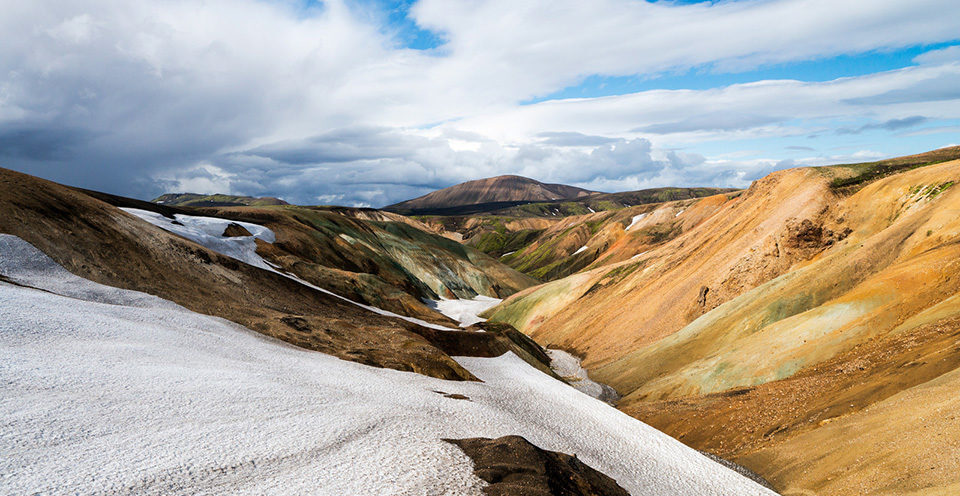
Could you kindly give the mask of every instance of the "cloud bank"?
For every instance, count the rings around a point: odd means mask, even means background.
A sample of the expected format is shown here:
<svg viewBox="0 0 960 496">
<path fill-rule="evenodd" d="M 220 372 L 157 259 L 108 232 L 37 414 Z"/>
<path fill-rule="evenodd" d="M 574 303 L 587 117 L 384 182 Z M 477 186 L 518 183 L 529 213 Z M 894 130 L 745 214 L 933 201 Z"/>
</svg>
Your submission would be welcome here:
<svg viewBox="0 0 960 496">
<path fill-rule="evenodd" d="M 0 165 L 59 181 L 147 199 L 166 191 L 223 192 L 279 196 L 293 202 L 386 205 L 467 179 L 508 173 L 608 190 L 674 185 L 742 186 L 775 168 L 844 159 L 872 144 L 853 140 L 880 133 L 950 129 L 960 115 L 960 53 L 955 45 L 927 50 L 903 69 L 828 81 L 773 80 L 706 89 L 642 91 L 623 95 L 522 104 L 594 76 L 636 76 L 654 80 L 692 69 L 723 72 L 955 41 L 960 31 L 960 16 L 955 2 L 940 0 L 858 2 L 851 0 L 748 0 L 688 5 L 632 0 L 573 1 L 421 0 L 410 8 L 407 19 L 442 42 L 426 50 L 410 48 L 386 17 L 370 3 L 226 0 L 152 2 L 144 0 L 0 1 Z M 788 158 L 770 152 L 774 147 L 792 155 Z"/>
</svg>

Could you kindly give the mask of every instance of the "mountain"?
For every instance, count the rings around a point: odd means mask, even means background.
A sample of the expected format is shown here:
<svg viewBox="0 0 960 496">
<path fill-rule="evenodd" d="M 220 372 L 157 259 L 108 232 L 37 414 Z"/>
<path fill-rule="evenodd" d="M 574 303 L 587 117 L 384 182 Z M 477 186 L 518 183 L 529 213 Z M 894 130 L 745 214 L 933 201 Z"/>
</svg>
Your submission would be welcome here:
<svg viewBox="0 0 960 496">
<path fill-rule="evenodd" d="M 198 207 L 235 206 L 257 206 L 280 205 L 287 205 L 288 203 L 278 198 L 270 197 L 257 197 L 215 194 L 207 195 L 191 193 L 170 193 L 159 196 L 151 201 L 162 205 L 175 206 Z"/>
<path fill-rule="evenodd" d="M 580 198 L 596 193 L 580 188 L 559 184 L 548 184 L 524 177 L 512 175 L 505 175 L 495 177 L 465 182 L 427 194 L 423 196 L 385 207 L 385 210 L 411 215 L 420 215 L 467 206 L 478 208 L 501 208 L 514 205 L 533 202 Z"/>
<path fill-rule="evenodd" d="M 488 486 L 499 492 L 562 490 L 593 494 L 773 494 L 761 485 L 559 380 L 547 351 L 509 325 L 483 322 L 464 328 L 418 301 L 425 297 L 472 305 L 527 288 L 533 281 L 476 250 L 417 228 L 416 221 L 376 210 L 279 206 L 194 208 L 174 207 L 72 188 L 0 168 L 0 377 L 4 400 L 0 405 L 6 442 L 0 448 L 0 494 L 60 493 L 66 488 L 81 493 L 479 494 Z"/>
<path fill-rule="evenodd" d="M 943 459 L 960 435 L 955 413 L 960 410 L 960 223 L 960 146 L 879 162 L 783 170 L 756 181 L 744 193 L 638 207 L 606 226 L 609 244 L 591 236 L 583 253 L 598 252 L 584 270 L 520 292 L 487 312 L 491 321 L 510 323 L 542 345 L 563 349 L 580 356 L 592 379 L 613 386 L 622 397 L 617 407 L 697 448 L 739 463 L 767 478 L 781 493 L 829 495 L 951 493 L 956 487 L 957 461 Z"/>
<path fill-rule="evenodd" d="M 669 203 L 678 210 L 697 202 L 697 198 L 740 194 L 736 190 L 721 188 L 658 188 L 631 192 L 592 195 L 579 200 L 560 202 L 538 202 L 475 215 L 434 216 L 417 216 L 417 220 L 433 231 L 458 240 L 497 258 L 503 263 L 541 281 L 550 281 L 579 271 L 593 264 L 610 246 L 619 243 L 647 249 L 670 239 L 681 232 L 683 225 L 679 224 L 675 227 L 663 226 L 642 230 L 641 236 L 627 236 L 627 231 L 633 229 L 633 219 L 655 209 L 661 204 Z M 604 257 L 602 264 L 612 260 L 608 257 Z"/>
</svg>

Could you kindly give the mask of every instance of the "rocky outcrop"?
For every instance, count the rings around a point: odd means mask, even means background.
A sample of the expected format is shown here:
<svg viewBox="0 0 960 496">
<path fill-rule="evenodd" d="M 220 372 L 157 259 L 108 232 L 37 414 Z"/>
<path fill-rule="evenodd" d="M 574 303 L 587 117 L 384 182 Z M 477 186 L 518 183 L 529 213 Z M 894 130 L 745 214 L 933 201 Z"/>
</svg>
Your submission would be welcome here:
<svg viewBox="0 0 960 496">
<path fill-rule="evenodd" d="M 575 456 L 541 449 L 519 436 L 506 436 L 495 439 L 485 438 L 472 438 L 447 441 L 459 447 L 473 460 L 475 474 L 489 484 L 482 490 L 488 496 L 628 496 L 628 492 L 618 485 L 615 480 L 583 463 Z"/>
<path fill-rule="evenodd" d="M 240 225 L 236 223 L 230 223 L 225 229 L 222 236 L 226 237 L 253 236 L 247 229 Z"/>
</svg>

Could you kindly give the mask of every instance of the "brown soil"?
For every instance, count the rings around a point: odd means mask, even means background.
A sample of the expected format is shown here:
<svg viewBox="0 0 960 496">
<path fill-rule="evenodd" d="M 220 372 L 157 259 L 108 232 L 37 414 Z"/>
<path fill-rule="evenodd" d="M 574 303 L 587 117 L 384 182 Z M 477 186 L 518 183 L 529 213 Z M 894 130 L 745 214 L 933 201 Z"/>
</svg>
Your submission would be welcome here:
<svg viewBox="0 0 960 496">
<path fill-rule="evenodd" d="M 805 370 L 788 379 L 706 396 L 659 402 L 626 401 L 619 406 L 622 410 L 694 447 L 737 461 L 743 457 L 766 447 L 778 445 L 788 439 L 862 410 L 895 394 L 931 380 L 960 367 L 960 318 L 954 317 L 881 339 L 873 339 L 827 361 Z M 772 467 L 753 466 L 746 462 L 748 468 L 767 474 Z"/>
</svg>

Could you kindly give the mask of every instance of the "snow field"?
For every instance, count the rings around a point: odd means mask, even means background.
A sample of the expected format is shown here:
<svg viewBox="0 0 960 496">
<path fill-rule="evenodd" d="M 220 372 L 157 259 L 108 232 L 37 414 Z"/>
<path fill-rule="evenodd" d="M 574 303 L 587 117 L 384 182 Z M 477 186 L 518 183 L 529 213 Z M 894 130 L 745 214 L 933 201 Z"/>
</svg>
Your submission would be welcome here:
<svg viewBox="0 0 960 496">
<path fill-rule="evenodd" d="M 255 237 L 271 244 L 275 241 L 275 235 L 271 230 L 261 225 L 218 218 L 175 214 L 175 220 L 154 212 L 132 208 L 121 209 L 167 231 L 180 235 L 212 250 L 231 257 L 243 262 L 268 270 L 274 270 L 256 252 Z M 239 224 L 249 231 L 253 236 L 231 237 L 223 237 L 222 235 L 227 226 L 232 223 Z M 180 223 L 175 225 L 174 220 Z"/>
</svg>

